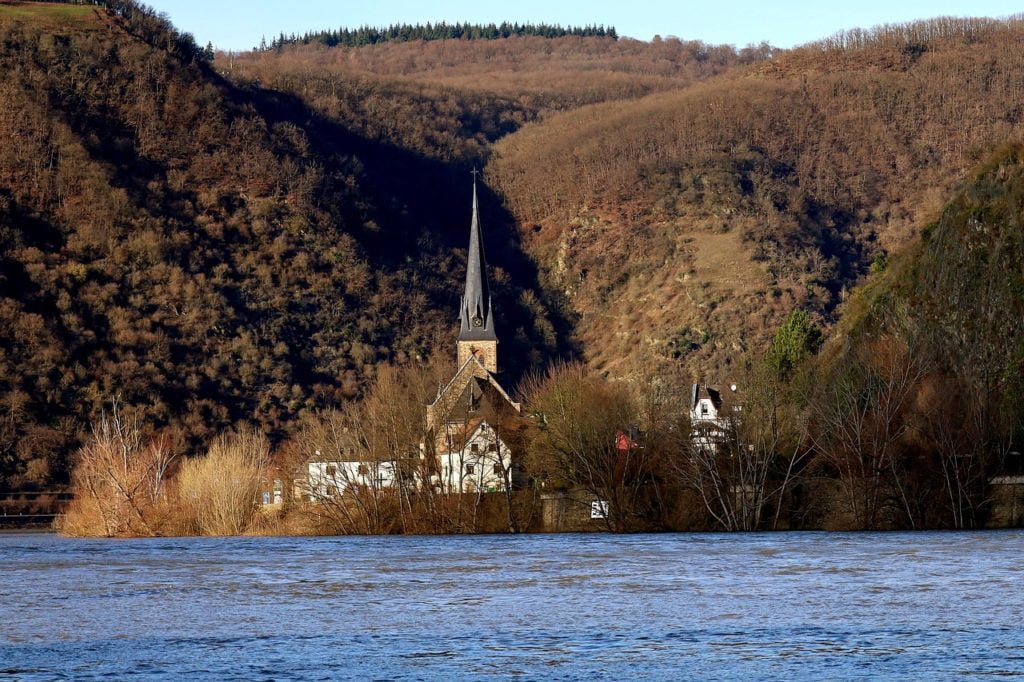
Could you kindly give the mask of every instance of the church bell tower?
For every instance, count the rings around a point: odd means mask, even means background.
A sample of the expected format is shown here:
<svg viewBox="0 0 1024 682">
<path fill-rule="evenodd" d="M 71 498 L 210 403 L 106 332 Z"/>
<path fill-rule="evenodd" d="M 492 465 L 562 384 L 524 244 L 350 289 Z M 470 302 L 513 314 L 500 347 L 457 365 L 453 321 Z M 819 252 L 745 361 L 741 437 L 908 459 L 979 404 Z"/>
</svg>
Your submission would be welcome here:
<svg viewBox="0 0 1024 682">
<path fill-rule="evenodd" d="M 474 171 L 471 226 L 465 286 L 460 308 L 460 330 L 458 338 L 458 365 L 462 367 L 470 357 L 476 356 L 487 371 L 497 373 L 497 338 L 495 333 L 485 254 L 480 232 L 476 179 L 478 171 Z"/>
</svg>

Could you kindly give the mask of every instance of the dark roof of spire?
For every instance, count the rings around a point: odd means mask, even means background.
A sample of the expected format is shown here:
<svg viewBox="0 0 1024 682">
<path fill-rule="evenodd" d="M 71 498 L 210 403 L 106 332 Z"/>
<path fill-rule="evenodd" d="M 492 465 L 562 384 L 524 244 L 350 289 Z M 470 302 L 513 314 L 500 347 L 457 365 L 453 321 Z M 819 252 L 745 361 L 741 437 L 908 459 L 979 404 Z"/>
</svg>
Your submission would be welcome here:
<svg viewBox="0 0 1024 682">
<path fill-rule="evenodd" d="M 460 307 L 460 329 L 459 340 L 495 340 L 496 336 L 494 331 L 493 316 L 484 248 L 480 232 L 476 180 L 476 171 L 474 173 L 471 228 L 467 264 L 466 283 Z"/>
</svg>

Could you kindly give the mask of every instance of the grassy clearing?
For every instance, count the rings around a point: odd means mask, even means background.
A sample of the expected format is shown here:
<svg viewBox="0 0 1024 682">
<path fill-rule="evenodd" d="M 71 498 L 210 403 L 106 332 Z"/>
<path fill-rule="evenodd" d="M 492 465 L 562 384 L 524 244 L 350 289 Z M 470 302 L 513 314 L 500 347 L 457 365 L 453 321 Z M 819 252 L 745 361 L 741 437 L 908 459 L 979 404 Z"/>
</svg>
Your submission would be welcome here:
<svg viewBox="0 0 1024 682">
<path fill-rule="evenodd" d="M 49 27 L 54 27 L 71 25 L 80 26 L 94 22 L 96 18 L 95 8 L 91 6 L 72 5 L 52 3 L 40 3 L 4 2 L 0 1 L 0 23 L 19 21 L 29 22 Z"/>
</svg>

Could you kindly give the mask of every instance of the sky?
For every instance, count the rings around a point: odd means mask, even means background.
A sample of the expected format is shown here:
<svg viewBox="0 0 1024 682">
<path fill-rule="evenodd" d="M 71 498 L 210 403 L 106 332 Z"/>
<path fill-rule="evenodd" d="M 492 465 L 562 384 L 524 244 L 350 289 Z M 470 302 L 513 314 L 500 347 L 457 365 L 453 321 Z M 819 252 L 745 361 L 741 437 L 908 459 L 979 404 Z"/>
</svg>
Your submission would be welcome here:
<svg viewBox="0 0 1024 682">
<path fill-rule="evenodd" d="M 1001 17 L 1021 12 L 1022 6 L 1006 0 L 823 0 L 817 2 L 792 0 L 525 0 L 498 3 L 480 0 L 297 0 L 150 0 L 146 3 L 168 14 L 179 29 L 192 33 L 200 44 L 211 42 L 221 50 L 246 50 L 284 31 L 288 33 L 329 28 L 445 21 L 484 23 L 510 21 L 575 25 L 600 24 L 615 26 L 620 35 L 649 40 L 656 35 L 702 40 L 708 43 L 743 46 L 767 41 L 778 47 L 789 47 L 833 34 L 838 30 L 947 15 Z"/>
</svg>

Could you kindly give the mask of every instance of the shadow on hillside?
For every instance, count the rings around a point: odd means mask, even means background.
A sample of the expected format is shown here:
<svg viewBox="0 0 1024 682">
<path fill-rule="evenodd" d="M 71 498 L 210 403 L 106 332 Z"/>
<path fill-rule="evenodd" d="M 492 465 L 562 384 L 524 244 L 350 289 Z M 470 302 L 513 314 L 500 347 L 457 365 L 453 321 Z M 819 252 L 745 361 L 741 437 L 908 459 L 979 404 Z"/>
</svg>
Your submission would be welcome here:
<svg viewBox="0 0 1024 682">
<path fill-rule="evenodd" d="M 447 263 L 446 267 L 459 269 L 454 278 L 461 282 L 471 219 L 472 161 L 446 163 L 381 141 L 368 139 L 312 111 L 297 96 L 277 91 L 241 87 L 220 79 L 235 99 L 252 104 L 269 123 L 288 122 L 301 126 L 319 151 L 332 155 L 356 157 L 361 168 L 360 185 L 373 191 L 377 204 L 372 212 L 381 229 L 357 228 L 359 238 L 375 267 L 395 271 L 418 262 Z M 492 271 L 492 285 L 499 334 L 502 342 L 502 372 L 510 385 L 527 373 L 554 359 L 571 359 L 579 355 L 571 316 L 541 285 L 537 267 L 522 248 L 515 221 L 496 194 L 481 183 L 479 197 L 485 246 Z M 454 340 L 461 285 L 431 297 L 431 305 L 440 311 L 450 311 L 450 333 L 442 337 Z M 508 277 L 494 277 L 497 268 L 505 271 Z M 436 274 L 451 277 L 452 271 Z"/>
</svg>

